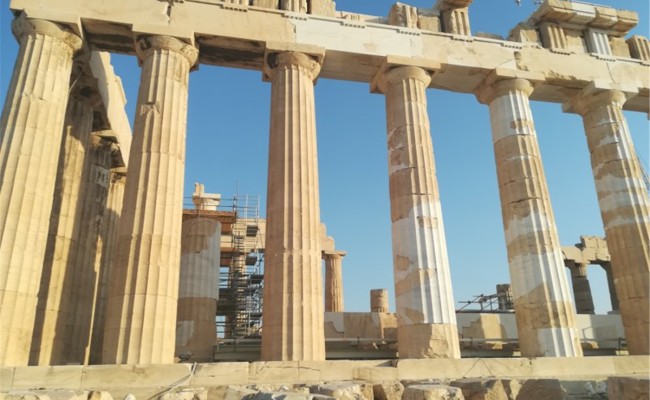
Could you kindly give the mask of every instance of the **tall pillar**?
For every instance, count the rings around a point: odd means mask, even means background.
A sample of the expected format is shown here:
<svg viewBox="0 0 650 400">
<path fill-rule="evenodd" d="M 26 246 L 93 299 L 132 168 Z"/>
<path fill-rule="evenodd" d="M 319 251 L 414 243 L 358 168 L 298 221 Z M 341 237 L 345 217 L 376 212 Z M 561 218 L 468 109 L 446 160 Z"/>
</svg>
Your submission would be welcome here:
<svg viewBox="0 0 650 400">
<path fill-rule="evenodd" d="M 323 257 L 325 260 L 325 312 L 344 312 L 343 292 L 342 259 L 346 254 L 346 252 L 338 251 L 323 251 Z"/>
<path fill-rule="evenodd" d="M 63 26 L 45 21 L 25 18 L 21 16 L 13 22 L 13 31 L 20 45 L 0 123 L 0 278 L 0 366 L 22 366 L 28 363 L 41 275 L 47 239 L 65 113 L 74 54 L 81 48 L 81 39 Z"/>
<path fill-rule="evenodd" d="M 220 249 L 221 241 L 221 225 L 217 220 L 206 217 L 200 216 L 196 218 L 185 219 L 182 225 L 181 248 L 181 263 L 178 308 L 176 327 L 176 355 L 186 352 L 191 352 L 191 361 L 200 362 L 213 362 L 213 347 L 216 343 L 216 323 L 217 301 L 219 294 Z"/>
<path fill-rule="evenodd" d="M 320 70 L 320 64 L 309 55 L 295 52 L 268 53 L 265 63 L 265 70 L 271 83 L 271 111 L 268 178 L 266 243 L 265 256 L 264 322 L 262 338 L 262 360 L 325 360 L 321 268 L 320 217 L 314 100 L 314 82 Z"/>
<path fill-rule="evenodd" d="M 478 100 L 489 106 L 502 212 L 521 353 L 523 357 L 538 357 L 547 356 L 564 357 L 583 356 L 566 275 L 562 252 L 555 223 L 528 98 L 533 89 L 529 81 L 522 79 L 500 79 L 492 75 L 477 94 Z"/>
<path fill-rule="evenodd" d="M 650 354 L 650 270 L 650 203 L 637 156 L 622 109 L 627 97 L 623 92 L 616 90 L 599 90 L 593 84 L 565 106 L 565 110 L 582 115 L 590 153 L 597 194 L 608 247 L 611 257 L 612 270 L 628 347 L 630 354 Z"/>
<path fill-rule="evenodd" d="M 71 89 L 65 116 L 64 133 L 58 167 L 52 209 L 49 224 L 49 231 L 41 279 L 31 348 L 30 365 L 64 365 L 68 363 L 67 352 L 65 345 L 66 329 L 71 312 L 70 307 L 71 303 L 70 294 L 74 264 L 78 248 L 79 229 L 82 219 L 81 210 L 84 204 L 83 191 L 84 164 L 87 156 L 93 121 L 93 102 L 81 94 L 89 92 L 83 80 L 76 79 Z M 75 68 L 77 78 L 81 70 Z"/>
<path fill-rule="evenodd" d="M 572 283 L 575 301 L 576 310 L 577 314 L 594 314 L 595 312 L 591 289 L 587 274 L 587 270 L 588 264 L 578 264 L 574 263 L 569 268 L 571 272 Z"/>
<path fill-rule="evenodd" d="M 460 352 L 449 266 L 427 109 L 426 89 L 431 80 L 430 73 L 419 67 L 403 66 L 390 69 L 378 77 L 378 88 L 386 97 L 387 136 L 392 234 L 393 262 L 398 330 L 398 349 L 400 358 L 424 358 L 435 357 L 460 358 Z"/>
<path fill-rule="evenodd" d="M 118 229 L 117 247 L 109 288 L 103 350 L 103 362 L 112 364 L 157 363 L 172 363 L 174 354 L 180 255 L 181 217 L 182 213 L 188 86 L 190 70 L 198 58 L 197 49 L 175 38 L 164 36 L 143 36 L 136 42 L 136 51 L 142 65 L 142 70 L 133 138 L 129 159 L 129 168 L 124 197 L 124 206 Z"/>
<path fill-rule="evenodd" d="M 112 159 L 113 144 L 96 133 L 91 136 L 91 144 L 85 167 L 87 171 L 84 184 L 85 188 L 81 205 L 81 223 L 79 227 L 79 238 L 72 276 L 72 283 L 70 292 L 71 304 L 65 343 L 68 362 L 83 365 L 88 364 L 95 302 L 100 272 L 96 260 L 102 227 L 103 217 L 105 213 L 110 181 L 110 170 Z"/>
<path fill-rule="evenodd" d="M 95 269 L 99 271 L 99 278 L 97 286 L 93 319 L 89 364 L 100 364 L 101 362 L 106 314 L 106 303 L 109 277 L 116 245 L 118 224 L 121 213 L 126 179 L 124 172 L 113 169 L 111 174 L 105 210 L 102 217 L 101 228 L 95 261 Z"/>
<path fill-rule="evenodd" d="M 601 265 L 605 272 L 607 277 L 608 288 L 609 292 L 612 311 L 619 311 L 620 307 L 619 306 L 618 298 L 616 292 L 616 288 L 613 274 L 611 264 L 611 262 L 602 262 Z"/>
<path fill-rule="evenodd" d="M 387 289 L 373 289 L 370 291 L 371 305 L 371 312 L 384 313 L 389 313 L 389 308 L 388 293 Z"/>
</svg>

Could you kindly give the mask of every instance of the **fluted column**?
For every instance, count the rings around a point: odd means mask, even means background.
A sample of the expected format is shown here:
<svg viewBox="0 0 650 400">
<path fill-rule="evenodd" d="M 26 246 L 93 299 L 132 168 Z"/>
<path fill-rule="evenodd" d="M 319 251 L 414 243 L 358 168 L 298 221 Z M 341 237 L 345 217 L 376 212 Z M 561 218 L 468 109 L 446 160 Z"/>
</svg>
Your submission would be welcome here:
<svg viewBox="0 0 650 400">
<path fill-rule="evenodd" d="M 344 312 L 343 288 L 342 265 L 342 259 L 346 254 L 346 252 L 335 251 L 335 252 L 327 251 L 329 252 L 323 252 L 323 257 L 325 261 L 325 312 Z"/>
<path fill-rule="evenodd" d="M 426 89 L 431 79 L 430 74 L 422 68 L 406 66 L 390 69 L 379 78 L 379 88 L 386 96 L 387 138 L 389 165 L 389 183 L 392 230 L 393 265 L 398 326 L 398 349 L 400 358 L 422 358 L 437 357 L 460 358 L 460 353 L 446 242 L 436 174 L 427 108 Z"/>
<path fill-rule="evenodd" d="M 610 262 L 604 262 L 600 264 L 604 270 L 606 274 L 612 311 L 619 311 L 619 307 L 618 298 L 616 292 L 616 288 L 613 274 L 611 264 Z"/>
<path fill-rule="evenodd" d="M 309 55 L 294 52 L 270 53 L 266 61 L 266 71 L 271 83 L 271 111 L 268 178 L 266 243 L 265 256 L 264 319 L 262 341 L 262 360 L 325 360 L 321 268 L 320 214 L 313 82 L 319 73 L 320 65 Z"/>
<path fill-rule="evenodd" d="M 50 22 L 19 17 L 13 23 L 13 31 L 20 45 L 0 123 L 0 347 L 0 366 L 27 366 L 36 311 L 37 299 L 47 240 L 49 221 L 53 203 L 53 196 L 72 66 L 73 56 L 81 47 L 81 39 L 62 26 Z"/>
<path fill-rule="evenodd" d="M 387 289 L 371 289 L 370 294 L 371 312 L 385 313 L 389 313 L 389 306 L 388 293 Z"/>
<path fill-rule="evenodd" d="M 124 207 L 118 230 L 117 251 L 109 285 L 108 310 L 103 349 L 103 363 L 172 363 L 174 353 L 180 255 L 180 245 L 189 73 L 199 54 L 196 49 L 175 38 L 164 36 L 143 36 L 136 42 L 136 50 L 142 64 L 141 78 L 124 200 Z"/>
<path fill-rule="evenodd" d="M 95 300 L 89 362 L 91 364 L 100 364 L 101 360 L 104 336 L 104 329 L 106 317 L 106 303 L 109 277 L 116 245 L 118 223 L 122 210 L 125 183 L 126 179 L 123 171 L 112 170 L 111 174 L 105 210 L 102 217 L 101 227 L 95 261 L 95 269 L 99 271 L 99 277 Z"/>
<path fill-rule="evenodd" d="M 104 214 L 106 210 L 106 204 L 110 182 L 110 171 L 113 146 L 111 142 L 94 133 L 91 138 L 91 144 L 85 167 L 87 172 L 84 184 L 85 188 L 81 205 L 81 223 L 79 227 L 79 237 L 72 277 L 72 283 L 70 292 L 71 304 L 65 345 L 68 362 L 76 364 L 88 364 L 94 309 L 100 271 L 97 268 L 96 258 Z"/>
<path fill-rule="evenodd" d="M 95 102 L 81 94 L 88 92 L 84 81 L 77 78 L 81 70 L 76 70 L 75 82 L 70 90 L 64 125 L 64 133 L 58 167 L 52 209 L 49 224 L 49 232 L 42 273 L 30 357 L 30 365 L 63 365 L 68 364 L 67 351 L 65 347 L 66 329 L 71 312 L 70 292 L 72 288 L 72 278 L 74 263 L 78 249 L 79 228 L 82 220 L 81 210 L 84 202 L 82 194 L 83 188 L 84 166 L 87 155 L 93 120 L 93 106 Z"/>
<path fill-rule="evenodd" d="M 181 263 L 178 308 L 176 327 L 176 355 L 186 352 L 192 352 L 191 361 L 200 362 L 213 362 L 213 347 L 216 343 L 216 328 L 215 321 L 219 291 L 220 250 L 221 240 L 221 224 L 213 219 L 201 217 L 184 220 L 182 225 L 181 248 Z"/>
<path fill-rule="evenodd" d="M 638 159 L 622 109 L 627 97 L 623 92 L 616 90 L 598 90 L 589 87 L 564 108 L 582 115 L 590 154 L 592 167 L 607 244 L 611 257 L 612 270 L 628 347 L 630 354 L 650 354 L 650 263 L 650 203 Z"/>
<path fill-rule="evenodd" d="M 571 276 L 575 302 L 576 310 L 577 314 L 594 314 L 595 312 L 591 289 L 587 274 L 587 264 L 574 264 L 575 265 L 570 266 Z"/>
<path fill-rule="evenodd" d="M 555 223 L 528 98 L 533 89 L 529 81 L 522 79 L 504 79 L 491 84 L 486 83 L 477 94 L 479 101 L 489 106 L 503 220 L 521 355 L 527 357 L 556 356 L 581 356 L 582 352 L 561 249 Z"/>
</svg>

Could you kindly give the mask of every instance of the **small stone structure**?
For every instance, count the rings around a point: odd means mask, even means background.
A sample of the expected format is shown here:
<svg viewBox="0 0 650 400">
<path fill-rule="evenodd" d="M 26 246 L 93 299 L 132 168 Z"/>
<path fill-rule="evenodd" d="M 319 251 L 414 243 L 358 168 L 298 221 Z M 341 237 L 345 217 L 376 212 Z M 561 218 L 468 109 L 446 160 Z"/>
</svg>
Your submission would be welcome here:
<svg viewBox="0 0 650 400">
<path fill-rule="evenodd" d="M 522 356 L 581 357 L 582 350 L 529 101 L 552 101 L 583 118 L 622 320 L 630 354 L 649 355 L 650 203 L 622 110 L 648 112 L 650 85 L 648 39 L 637 36 L 623 40 L 639 17 L 633 12 L 562 0 L 547 0 L 505 40 L 471 34 L 470 0 L 439 0 L 433 9 L 424 10 L 397 3 L 386 18 L 336 11 L 330 0 L 234 1 L 186 0 L 122 2 L 119 9 L 105 0 L 59 0 L 12 0 L 9 6 L 17 16 L 12 27 L 21 46 L 2 116 L 0 158 L 0 277 L 0 365 L 87 363 L 92 356 L 111 364 L 164 364 L 173 362 L 181 264 L 182 205 L 189 74 L 199 64 L 257 69 L 271 86 L 271 120 L 269 150 L 263 359 L 302 362 L 325 360 L 321 267 L 323 254 L 318 187 L 314 85 L 318 77 L 366 82 L 371 91 L 385 96 L 398 349 L 401 358 L 461 357 L 427 107 L 427 88 L 470 93 L 489 108 L 515 312 Z M 132 144 L 123 114 L 124 98 L 108 65 L 87 49 L 136 54 L 142 69 Z M 341 308 L 340 255 L 325 251 L 331 273 L 328 308 Z M 82 183 L 89 198 L 79 199 Z M 63 281 L 70 270 L 75 279 Z M 589 310 L 588 300 L 579 307 Z"/>
</svg>

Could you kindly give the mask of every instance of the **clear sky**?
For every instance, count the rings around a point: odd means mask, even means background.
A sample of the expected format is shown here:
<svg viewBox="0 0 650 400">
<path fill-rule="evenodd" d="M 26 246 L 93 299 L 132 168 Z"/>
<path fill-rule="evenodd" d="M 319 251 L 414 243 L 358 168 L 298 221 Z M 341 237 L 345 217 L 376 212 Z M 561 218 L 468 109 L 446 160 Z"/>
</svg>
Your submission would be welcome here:
<svg viewBox="0 0 650 400">
<path fill-rule="evenodd" d="M 343 262 L 345 311 L 369 311 L 369 289 L 389 288 L 391 308 L 394 308 L 384 99 L 382 95 L 370 94 L 367 84 L 320 79 L 315 87 L 320 182 L 321 218 L 336 241 L 337 248 L 349 252 Z M 487 106 L 479 104 L 473 96 L 430 89 L 428 93 L 428 107 L 455 298 L 456 302 L 472 299 L 474 295 L 495 293 L 495 284 L 509 282 L 508 269 Z M 204 183 L 206 191 L 232 197 L 238 189 L 240 194 L 260 195 L 265 202 L 268 150 L 270 84 L 262 82 L 261 73 L 202 65 L 190 78 L 185 191 L 185 196 L 191 196 L 194 181 Z M 554 212 L 562 245 L 578 243 L 580 235 L 603 235 L 603 231 L 583 127 L 580 116 L 562 113 L 560 104 L 533 102 L 532 107 Z M 519 22 L 527 19 L 535 8 L 534 0 L 524 0 L 519 8 L 513 0 L 475 0 L 470 9 L 472 31 L 504 35 Z M 0 90 L 5 96 L 18 47 L 10 31 L 11 15 L 4 1 L 0 11 Z M 123 82 L 128 100 L 127 111 L 132 120 L 137 97 L 139 70 L 134 56 L 113 56 L 115 67 Z M 635 145 L 646 170 L 650 159 L 647 115 L 625 112 Z M 338 0 L 336 9 L 385 16 L 393 2 L 385 0 Z M 610 305 L 605 275 L 599 267 L 593 265 L 588 271 L 598 313 L 608 312 Z M 640 0 L 597 0 L 598 3 L 638 11 L 641 22 L 632 32 L 648 37 L 648 2 Z M 435 1 L 412 0 L 407 3 L 421 7 L 431 7 Z"/>
</svg>

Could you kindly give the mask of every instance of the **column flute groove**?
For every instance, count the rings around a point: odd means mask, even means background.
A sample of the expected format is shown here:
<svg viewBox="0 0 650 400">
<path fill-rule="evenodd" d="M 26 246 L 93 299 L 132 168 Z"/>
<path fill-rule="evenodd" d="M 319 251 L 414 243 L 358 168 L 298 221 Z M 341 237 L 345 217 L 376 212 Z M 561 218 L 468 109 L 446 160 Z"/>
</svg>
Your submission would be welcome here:
<svg viewBox="0 0 650 400">
<path fill-rule="evenodd" d="M 426 89 L 431 79 L 430 74 L 422 68 L 406 66 L 393 68 L 379 76 L 378 89 L 386 96 L 387 134 L 394 276 L 395 282 L 396 310 L 398 321 L 398 349 L 400 358 L 424 358 L 435 357 L 460 358 L 460 352 L 447 252 L 427 108 Z"/>
<path fill-rule="evenodd" d="M 82 219 L 84 180 L 88 174 L 84 167 L 89 148 L 89 143 L 93 120 L 93 106 L 96 102 L 81 95 L 82 89 L 86 90 L 85 80 L 78 80 L 80 71 L 76 70 L 76 75 L 68 102 L 65 119 L 64 136 L 62 141 L 54 195 L 45 255 L 38 299 L 30 357 L 30 365 L 65 365 L 70 361 L 67 356 L 65 342 L 67 335 L 66 331 L 71 312 L 70 294 L 73 287 L 72 279 L 78 247 L 79 229 Z"/>
<path fill-rule="evenodd" d="M 172 363 L 174 354 L 180 256 L 180 227 L 182 204 L 189 72 L 199 56 L 196 48 L 172 37 L 162 36 L 144 36 L 137 41 L 136 51 L 142 64 L 142 71 L 129 165 L 129 178 L 126 183 L 122 216 L 120 220 L 115 261 L 110 280 L 103 350 L 103 363 Z"/>
<path fill-rule="evenodd" d="M 506 79 L 485 84 L 477 93 L 478 100 L 489 106 L 503 220 L 521 354 L 526 357 L 557 356 L 582 356 L 582 352 L 562 254 L 547 187 L 528 98 L 533 88 L 526 79 Z"/>
<path fill-rule="evenodd" d="M 265 72 L 272 84 L 267 207 L 267 233 L 265 263 L 264 320 L 262 339 L 262 360 L 325 360 L 321 271 L 320 219 L 313 82 L 320 69 L 319 64 L 308 55 L 294 52 L 269 53 L 265 65 Z"/>
<path fill-rule="evenodd" d="M 605 231 L 607 244 L 611 257 L 611 270 L 628 347 L 629 354 L 650 354 L 650 202 L 639 162 L 622 109 L 626 99 L 625 93 L 617 90 L 599 90 L 589 87 L 565 106 L 565 111 L 578 113 L 582 116 L 590 154 L 592 167 L 601 215 Z"/>
<path fill-rule="evenodd" d="M 37 298 L 45 253 L 55 181 L 74 54 L 81 48 L 82 39 L 62 26 L 47 21 L 30 19 L 20 16 L 13 22 L 13 31 L 20 45 L 0 123 L 0 340 L 0 366 L 25 366 L 28 362 L 36 312 Z"/>
</svg>

